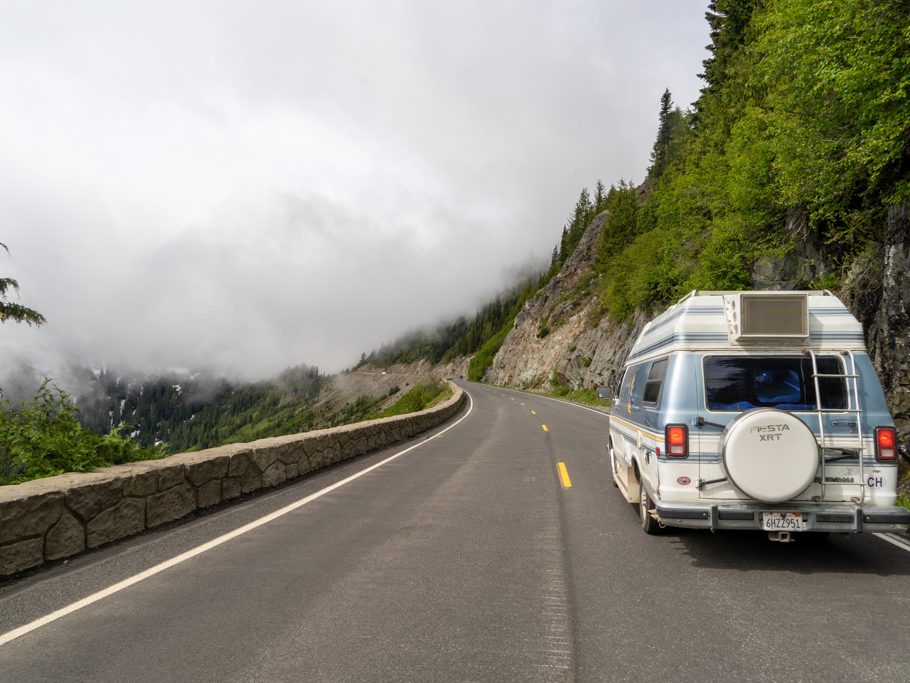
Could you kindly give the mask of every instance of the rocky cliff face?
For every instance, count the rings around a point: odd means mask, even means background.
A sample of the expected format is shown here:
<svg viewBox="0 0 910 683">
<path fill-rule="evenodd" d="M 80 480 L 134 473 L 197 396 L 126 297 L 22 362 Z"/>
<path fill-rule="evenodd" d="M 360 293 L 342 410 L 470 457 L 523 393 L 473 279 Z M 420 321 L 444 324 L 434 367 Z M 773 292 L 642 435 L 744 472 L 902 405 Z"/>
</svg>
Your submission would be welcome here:
<svg viewBox="0 0 910 683">
<path fill-rule="evenodd" d="M 617 323 L 603 316 L 597 292 L 598 280 L 593 268 L 599 237 L 607 218 L 606 212 L 596 217 L 585 233 L 574 253 L 569 257 L 558 275 L 524 306 L 485 378 L 496 384 L 523 387 L 545 386 L 553 380 L 575 389 L 617 384 L 622 371 L 622 364 L 633 342 L 648 319 L 644 313 L 638 313 L 629 321 Z"/>
<path fill-rule="evenodd" d="M 651 314 L 638 310 L 630 320 L 618 323 L 603 315 L 597 294 L 598 280 L 593 265 L 601 232 L 608 218 L 604 212 L 591 223 L 574 254 L 565 263 L 560 273 L 525 305 L 484 379 L 495 384 L 525 388 L 544 387 L 555 381 L 575 389 L 618 384 L 627 353 Z M 892 208 L 888 215 L 886 243 L 870 250 L 857 259 L 842 290 L 837 292 L 865 326 L 867 347 L 880 375 L 890 406 L 905 446 L 910 440 L 910 208 L 904 206 Z M 784 257 L 766 259 L 756 264 L 753 275 L 755 289 L 801 289 L 829 272 L 824 246 L 811 238 L 803 216 L 795 210 L 787 223 L 796 248 Z"/>
<path fill-rule="evenodd" d="M 882 247 L 864 260 L 860 260 L 854 268 L 862 270 L 862 279 L 867 284 L 850 303 L 854 312 L 864 324 L 867 346 L 881 378 L 893 417 L 902 435 L 905 447 L 910 437 L 910 206 L 895 206 L 888 211 L 886 241 Z"/>
</svg>

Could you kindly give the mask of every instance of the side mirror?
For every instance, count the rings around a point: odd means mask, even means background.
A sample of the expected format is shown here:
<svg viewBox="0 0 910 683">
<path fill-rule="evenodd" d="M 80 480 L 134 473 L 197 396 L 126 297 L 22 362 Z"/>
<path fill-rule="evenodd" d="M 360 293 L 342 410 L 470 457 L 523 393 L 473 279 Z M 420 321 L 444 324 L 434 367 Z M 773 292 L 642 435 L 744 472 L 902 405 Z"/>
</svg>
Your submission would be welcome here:
<svg viewBox="0 0 910 683">
<path fill-rule="evenodd" d="M 610 387 L 601 386 L 596 388 L 596 395 L 598 399 L 609 400 L 613 399 L 613 393 Z"/>
</svg>

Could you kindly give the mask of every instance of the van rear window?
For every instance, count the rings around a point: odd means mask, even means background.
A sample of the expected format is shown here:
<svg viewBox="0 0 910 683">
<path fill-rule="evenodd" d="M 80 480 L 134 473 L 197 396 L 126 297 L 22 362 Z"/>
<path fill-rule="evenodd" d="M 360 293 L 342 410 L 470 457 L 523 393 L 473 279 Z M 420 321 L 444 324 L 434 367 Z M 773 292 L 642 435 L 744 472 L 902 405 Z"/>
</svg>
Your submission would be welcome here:
<svg viewBox="0 0 910 683">
<path fill-rule="evenodd" d="M 704 371 L 706 402 L 709 410 L 722 411 L 747 410 L 752 408 L 767 407 L 796 411 L 816 409 L 816 398 L 811 359 L 807 357 L 783 357 L 705 356 L 704 361 Z M 821 407 L 825 409 L 844 409 L 848 408 L 846 385 L 844 378 L 818 378 L 821 397 Z M 833 356 L 817 356 L 816 361 L 819 374 L 844 374 L 840 359 Z"/>
</svg>

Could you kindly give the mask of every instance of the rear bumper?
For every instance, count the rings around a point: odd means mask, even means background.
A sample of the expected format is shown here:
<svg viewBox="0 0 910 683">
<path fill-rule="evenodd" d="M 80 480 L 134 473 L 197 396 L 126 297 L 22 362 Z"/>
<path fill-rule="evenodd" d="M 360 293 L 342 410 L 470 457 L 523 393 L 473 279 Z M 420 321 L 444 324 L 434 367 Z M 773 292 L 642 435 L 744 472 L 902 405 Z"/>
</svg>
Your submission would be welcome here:
<svg viewBox="0 0 910 683">
<path fill-rule="evenodd" d="M 761 512 L 790 512 L 803 514 L 807 532 L 844 532 L 851 533 L 900 531 L 910 526 L 910 510 L 899 506 L 883 507 L 834 506 L 797 504 L 785 506 L 661 503 L 655 505 L 660 522 L 669 526 L 714 530 L 727 529 L 758 530 L 762 528 Z"/>
</svg>

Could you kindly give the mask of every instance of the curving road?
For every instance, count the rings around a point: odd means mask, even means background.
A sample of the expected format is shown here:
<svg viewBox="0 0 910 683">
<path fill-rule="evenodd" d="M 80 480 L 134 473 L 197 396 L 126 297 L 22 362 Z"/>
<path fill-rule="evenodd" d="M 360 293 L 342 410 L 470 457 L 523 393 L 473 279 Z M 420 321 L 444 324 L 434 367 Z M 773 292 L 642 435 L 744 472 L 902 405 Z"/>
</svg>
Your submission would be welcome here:
<svg viewBox="0 0 910 683">
<path fill-rule="evenodd" d="M 910 681 L 907 616 L 910 611 L 910 552 L 874 536 L 838 537 L 818 543 L 771 544 L 763 535 L 680 532 L 653 538 L 641 533 L 636 513 L 611 486 L 604 445 L 608 422 L 602 413 L 540 397 L 472 384 L 470 412 L 426 438 L 325 471 L 298 483 L 0 586 L 0 681 L 416 681 L 709 680 Z M 87 597 L 63 616 L 46 617 Z"/>
</svg>

